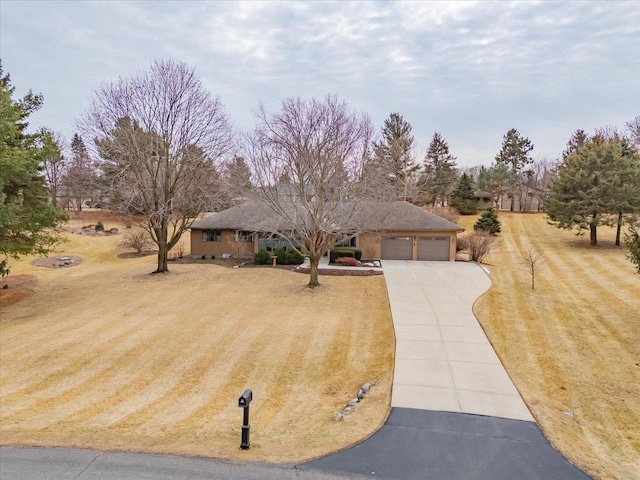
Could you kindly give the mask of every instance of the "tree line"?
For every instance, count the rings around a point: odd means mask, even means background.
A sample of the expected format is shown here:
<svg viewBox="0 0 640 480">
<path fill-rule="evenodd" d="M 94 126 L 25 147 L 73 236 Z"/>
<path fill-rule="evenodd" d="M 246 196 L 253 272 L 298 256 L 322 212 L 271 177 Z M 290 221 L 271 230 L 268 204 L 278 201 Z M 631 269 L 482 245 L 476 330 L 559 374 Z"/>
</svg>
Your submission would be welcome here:
<svg viewBox="0 0 640 480">
<path fill-rule="evenodd" d="M 284 224 L 273 228 L 273 234 L 295 241 L 300 252 L 311 259 L 311 285 L 317 284 L 318 259 L 332 246 L 359 231 L 376 228 L 367 222 L 365 202 L 404 200 L 423 205 L 452 206 L 466 214 L 477 209 L 477 196 L 486 194 L 494 207 L 507 198 L 510 210 L 529 210 L 534 199 L 547 210 L 551 222 L 562 228 L 591 228 L 593 244 L 597 225 L 616 223 L 620 225 L 640 211 L 640 164 L 638 158 L 638 116 L 622 133 L 607 128 L 590 136 L 581 131 L 575 133 L 560 161 L 533 160 L 533 143 L 513 128 L 507 132 L 491 166 L 462 170 L 443 135 L 435 132 L 421 163 L 416 158 L 411 124 L 398 113 L 391 113 L 376 136 L 369 116 L 353 112 L 334 96 L 307 100 L 295 98 L 285 99 L 274 113 L 259 107 L 254 130 L 236 134 L 219 98 L 209 94 L 192 68 L 182 62 L 155 61 L 150 68 L 133 77 L 106 83 L 96 92 L 67 149 L 59 135 L 45 129 L 35 134 L 26 134 L 26 118 L 42 104 L 42 97 L 31 93 L 22 99 L 14 99 L 9 76 L 0 72 L 2 145 L 0 187 L 0 253 L 9 256 L 49 250 L 59 239 L 51 228 L 66 217 L 59 207 L 80 211 L 86 205 L 107 207 L 131 215 L 146 230 L 159 249 L 156 273 L 167 271 L 167 254 L 191 223 L 203 211 L 218 210 L 251 198 L 281 217 Z"/>
</svg>

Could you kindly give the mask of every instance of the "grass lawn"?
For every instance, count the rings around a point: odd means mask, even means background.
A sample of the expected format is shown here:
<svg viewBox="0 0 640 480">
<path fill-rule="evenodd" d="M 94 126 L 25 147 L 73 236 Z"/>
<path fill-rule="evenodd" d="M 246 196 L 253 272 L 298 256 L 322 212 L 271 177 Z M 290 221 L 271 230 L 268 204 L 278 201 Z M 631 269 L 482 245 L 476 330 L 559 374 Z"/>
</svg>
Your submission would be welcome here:
<svg viewBox="0 0 640 480">
<path fill-rule="evenodd" d="M 0 443 L 4 445 L 56 445 L 200 455 L 236 460 L 279 462 L 298 462 L 349 446 L 373 433 L 382 425 L 389 412 L 394 350 L 393 329 L 383 277 L 321 277 L 322 287 L 313 291 L 306 288 L 307 276 L 276 269 L 232 269 L 214 265 L 170 264 L 170 274 L 150 275 L 156 264 L 156 256 L 128 259 L 117 258 L 119 237 L 91 237 L 67 234 L 70 241 L 60 247 L 64 254 L 83 257 L 80 266 L 54 269 L 29 266 L 29 259 L 13 264 L 12 275 L 34 275 L 37 279 L 32 295 L 1 309 L 0 326 Z M 255 391 L 251 408 L 251 450 L 239 450 L 242 413 L 236 400 L 246 387 Z M 376 382 L 368 395 L 344 421 L 331 420 L 364 382 Z M 123 226 L 106 221 L 106 228 Z"/>
<path fill-rule="evenodd" d="M 591 248 L 588 238 L 547 225 L 544 214 L 517 214 L 499 212 L 503 230 L 490 255 L 485 259 L 493 283 L 491 289 L 475 303 L 474 311 L 507 370 L 545 434 L 558 450 L 594 477 L 605 479 L 640 479 L 640 278 L 625 257 L 626 248 L 614 246 L 615 230 L 610 228 L 599 228 L 599 245 Z M 544 254 L 546 265 L 536 276 L 536 290 L 531 291 L 529 275 L 522 265 L 525 247 L 528 243 Z M 470 230 L 477 217 L 461 217 L 460 224 Z"/>
</svg>

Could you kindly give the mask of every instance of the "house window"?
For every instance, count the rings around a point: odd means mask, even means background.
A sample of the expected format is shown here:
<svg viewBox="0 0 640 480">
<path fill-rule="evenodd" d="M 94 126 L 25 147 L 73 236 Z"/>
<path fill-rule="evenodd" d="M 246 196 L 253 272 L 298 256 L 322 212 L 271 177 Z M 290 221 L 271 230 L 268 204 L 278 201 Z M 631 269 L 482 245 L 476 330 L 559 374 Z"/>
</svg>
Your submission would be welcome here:
<svg viewBox="0 0 640 480">
<path fill-rule="evenodd" d="M 249 243 L 253 242 L 253 232 L 249 231 L 243 231 L 237 230 L 235 233 L 235 240 L 236 242 Z"/>
<path fill-rule="evenodd" d="M 349 238 L 343 238 L 340 242 L 336 242 L 336 247 L 356 247 L 356 239 L 355 235 Z"/>
<path fill-rule="evenodd" d="M 221 230 L 203 230 L 202 239 L 203 242 L 221 242 Z"/>
<path fill-rule="evenodd" d="M 258 246 L 259 249 L 265 249 L 268 251 L 273 251 L 278 248 L 282 248 L 286 251 L 290 249 L 291 245 L 289 241 L 281 237 L 275 236 L 271 234 L 264 233 L 259 235 Z M 300 243 L 300 240 L 296 238 L 291 238 L 291 242 L 298 247 Z"/>
</svg>

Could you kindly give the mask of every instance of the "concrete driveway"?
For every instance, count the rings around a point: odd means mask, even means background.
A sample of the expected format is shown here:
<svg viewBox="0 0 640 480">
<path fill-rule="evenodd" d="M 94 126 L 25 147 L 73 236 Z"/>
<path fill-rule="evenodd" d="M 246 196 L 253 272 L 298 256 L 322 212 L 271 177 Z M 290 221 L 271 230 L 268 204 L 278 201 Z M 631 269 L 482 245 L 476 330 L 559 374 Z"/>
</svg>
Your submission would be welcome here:
<svg viewBox="0 0 640 480">
<path fill-rule="evenodd" d="M 394 261 L 386 260 L 383 265 L 396 336 L 396 357 L 392 399 L 392 407 L 400 407 L 476 414 L 531 421 L 532 417 L 472 312 L 472 306 L 476 299 L 491 286 L 491 282 L 483 269 L 474 263 Z"/>
</svg>

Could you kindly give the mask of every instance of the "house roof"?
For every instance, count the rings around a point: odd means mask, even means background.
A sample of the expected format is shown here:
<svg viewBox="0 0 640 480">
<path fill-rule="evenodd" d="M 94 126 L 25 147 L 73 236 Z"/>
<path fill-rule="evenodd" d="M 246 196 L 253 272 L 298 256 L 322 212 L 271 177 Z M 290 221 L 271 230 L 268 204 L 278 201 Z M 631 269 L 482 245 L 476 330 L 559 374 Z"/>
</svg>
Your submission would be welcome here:
<svg viewBox="0 0 640 480">
<path fill-rule="evenodd" d="M 475 191 L 474 193 L 474 197 L 492 198 L 492 193 L 487 191 Z"/>
<path fill-rule="evenodd" d="M 355 216 L 364 219 L 368 219 L 368 223 L 375 225 L 375 230 L 424 231 L 455 231 L 460 232 L 465 230 L 456 224 L 412 204 L 402 201 L 379 203 L 369 202 L 358 205 L 358 211 Z M 276 230 L 281 222 L 280 218 L 265 205 L 255 202 L 246 202 L 202 219 L 194 221 L 191 225 L 191 229 L 227 229 L 270 232 Z M 292 202 L 291 209 L 295 211 L 295 206 Z"/>
</svg>

